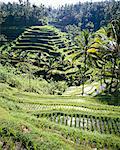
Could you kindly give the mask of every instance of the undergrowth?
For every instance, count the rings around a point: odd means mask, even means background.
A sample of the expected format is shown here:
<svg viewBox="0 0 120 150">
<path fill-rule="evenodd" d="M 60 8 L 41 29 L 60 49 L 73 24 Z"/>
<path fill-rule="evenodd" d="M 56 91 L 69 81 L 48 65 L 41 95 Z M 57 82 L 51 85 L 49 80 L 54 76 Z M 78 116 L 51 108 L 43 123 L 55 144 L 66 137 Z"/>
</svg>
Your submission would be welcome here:
<svg viewBox="0 0 120 150">
<path fill-rule="evenodd" d="M 18 68 L 11 67 L 5 66 L 0 65 L 0 83 L 4 83 L 10 86 L 10 87 L 17 88 L 17 89 L 22 91 L 25 92 L 31 92 L 41 94 L 41 95 L 46 94 L 56 95 L 60 95 L 66 90 L 67 86 L 66 82 L 62 81 L 57 81 L 59 82 L 53 81 L 49 81 L 49 82 L 44 79 L 40 78 L 36 78 L 28 73 L 21 74 L 23 73 L 20 72 L 16 73 Z"/>
</svg>

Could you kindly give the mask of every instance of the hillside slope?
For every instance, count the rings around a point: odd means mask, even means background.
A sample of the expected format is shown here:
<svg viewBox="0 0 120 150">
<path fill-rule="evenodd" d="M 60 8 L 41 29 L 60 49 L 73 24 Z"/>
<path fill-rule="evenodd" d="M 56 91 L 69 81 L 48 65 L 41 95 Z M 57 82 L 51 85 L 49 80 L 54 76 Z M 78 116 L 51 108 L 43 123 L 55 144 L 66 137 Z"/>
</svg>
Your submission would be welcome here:
<svg viewBox="0 0 120 150">
<path fill-rule="evenodd" d="M 26 64 L 28 67 L 27 63 L 32 65 L 33 66 L 38 67 L 32 73 L 36 74 L 34 75 L 42 76 L 46 79 L 54 78 L 54 80 L 60 80 L 58 79 L 64 80 L 65 78 L 65 74 L 64 69 L 67 64 L 66 63 L 64 60 L 64 56 L 63 56 L 62 52 L 65 48 L 66 50 L 68 49 L 69 41 L 66 37 L 66 34 L 61 32 L 56 28 L 51 26 L 33 26 L 31 27 L 26 29 L 16 40 L 11 43 L 7 45 L 4 45 L 0 48 L 2 60 L 3 58 L 3 64 L 5 60 L 6 61 L 11 62 L 11 64 L 15 66 L 16 64 L 24 67 Z"/>
<path fill-rule="evenodd" d="M 91 97 L 62 96 L 42 95 L 37 94 L 30 92 L 23 92 L 16 88 L 12 88 L 4 83 L 2 83 L 2 88 L 0 88 L 0 148 L 9 150 L 10 149 L 16 150 L 20 149 L 45 150 L 49 149 L 52 150 L 56 150 L 56 148 L 62 150 L 90 150 L 95 148 L 99 149 L 120 150 L 120 130 L 119 126 L 120 122 L 120 106 L 110 106 L 106 104 L 103 104 L 96 99 Z"/>
</svg>

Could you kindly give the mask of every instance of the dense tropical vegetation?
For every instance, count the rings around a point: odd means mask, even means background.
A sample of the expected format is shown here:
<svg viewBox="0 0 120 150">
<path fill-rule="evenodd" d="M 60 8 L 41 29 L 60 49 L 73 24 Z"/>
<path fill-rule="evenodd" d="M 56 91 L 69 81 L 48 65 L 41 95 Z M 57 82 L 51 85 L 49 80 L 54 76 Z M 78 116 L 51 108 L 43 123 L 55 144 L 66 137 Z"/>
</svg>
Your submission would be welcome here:
<svg viewBox="0 0 120 150">
<path fill-rule="evenodd" d="M 120 14 L 120 1 L 91 2 L 81 3 L 73 5 L 66 5 L 56 9 L 50 7 L 48 8 L 41 4 L 40 6 L 32 5 L 29 0 L 25 1 L 19 0 L 19 3 L 0 3 L 0 25 L 1 29 L 0 40 L 0 149 L 5 150 L 21 150 L 25 149 L 38 150 L 57 150 L 55 149 L 66 150 L 78 149 L 82 150 L 101 149 L 120 150 Z"/>
</svg>

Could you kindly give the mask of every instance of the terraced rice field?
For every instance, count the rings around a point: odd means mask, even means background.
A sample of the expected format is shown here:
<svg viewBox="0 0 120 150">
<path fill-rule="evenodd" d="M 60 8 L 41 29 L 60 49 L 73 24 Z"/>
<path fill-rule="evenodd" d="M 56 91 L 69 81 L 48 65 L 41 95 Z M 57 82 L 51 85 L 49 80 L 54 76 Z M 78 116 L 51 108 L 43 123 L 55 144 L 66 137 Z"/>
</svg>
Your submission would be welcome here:
<svg viewBox="0 0 120 150">
<path fill-rule="evenodd" d="M 1 95 L 0 106 L 7 110 L 8 110 L 10 114 L 16 118 L 18 117 L 21 119 L 33 124 L 39 131 L 44 132 L 42 131 L 50 132 L 51 135 L 54 135 L 55 132 L 59 138 L 57 139 L 64 139 L 69 143 L 67 143 L 70 147 L 67 149 L 104 149 L 119 150 L 120 148 L 120 106 L 110 106 L 106 104 L 101 103 L 94 98 L 90 97 L 66 96 L 42 96 L 35 94 L 22 93 L 18 92 L 14 92 L 9 98 L 7 94 L 3 96 L 2 92 Z M 66 149 L 68 148 L 64 148 L 62 149 Z"/>
<path fill-rule="evenodd" d="M 53 50 L 54 51 L 53 54 L 53 56 L 55 51 L 56 51 L 54 48 L 55 45 L 58 46 L 59 50 L 61 48 L 65 48 L 66 46 L 65 47 L 66 41 L 65 43 L 64 38 L 57 29 L 56 31 L 55 28 L 46 26 L 40 27 L 35 26 L 33 27 L 32 27 L 28 29 L 26 29 L 26 30 L 22 35 L 17 38 L 19 39 L 16 39 L 15 44 L 12 48 L 12 49 L 17 50 L 17 49 L 22 50 L 38 50 L 38 52 L 43 52 L 44 54 L 44 50 L 48 50 L 49 51 Z M 58 51 L 57 53 L 59 54 Z"/>
</svg>

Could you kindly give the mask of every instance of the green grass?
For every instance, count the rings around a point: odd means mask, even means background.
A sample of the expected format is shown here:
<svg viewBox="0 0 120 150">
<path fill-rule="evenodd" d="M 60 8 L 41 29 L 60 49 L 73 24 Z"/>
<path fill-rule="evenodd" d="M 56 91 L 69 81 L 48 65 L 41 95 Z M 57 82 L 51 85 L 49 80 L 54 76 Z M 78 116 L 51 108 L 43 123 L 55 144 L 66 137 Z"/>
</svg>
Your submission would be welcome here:
<svg viewBox="0 0 120 150">
<path fill-rule="evenodd" d="M 8 111 L 7 111 L 1 107 L 0 108 L 0 120 L 4 119 L 8 119 L 9 115 Z"/>
<path fill-rule="evenodd" d="M 73 142 L 68 142 L 62 137 L 55 133 L 53 133 L 46 131 L 41 128 L 38 128 L 34 125 L 26 121 L 19 116 L 21 115 L 15 117 L 12 117 L 12 114 L 11 117 L 9 120 L 7 119 L 0 122 L 0 128 L 1 140 L 0 138 L 1 144 L 1 148 L 7 147 L 10 149 L 16 149 L 17 145 L 17 142 L 19 142 L 19 146 L 20 145 L 26 149 L 51 149 L 49 150 L 56 149 L 64 149 L 69 150 L 70 148 L 73 149 L 75 148 L 75 145 L 71 143 Z"/>
<path fill-rule="evenodd" d="M 41 95 L 34 92 L 25 92 L 22 90 L 20 90 L 16 87 L 11 87 L 5 83 L 1 83 L 0 94 L 0 133 L 1 137 L 0 141 L 2 150 L 4 146 L 9 148 L 15 150 L 17 146 L 27 149 L 37 149 L 43 150 L 49 149 L 54 150 L 58 149 L 69 150 L 90 150 L 94 148 L 103 149 L 118 150 L 120 147 L 120 130 L 119 126 L 120 120 L 120 107 L 111 105 L 104 104 L 100 101 L 95 98 L 87 96 L 86 97 L 78 96 Z M 72 124 L 69 122 L 72 118 Z M 86 120 L 87 122 L 83 122 Z"/>
</svg>

